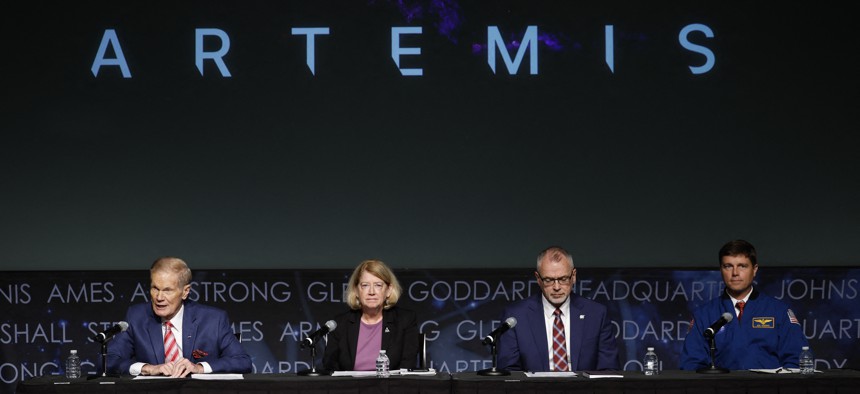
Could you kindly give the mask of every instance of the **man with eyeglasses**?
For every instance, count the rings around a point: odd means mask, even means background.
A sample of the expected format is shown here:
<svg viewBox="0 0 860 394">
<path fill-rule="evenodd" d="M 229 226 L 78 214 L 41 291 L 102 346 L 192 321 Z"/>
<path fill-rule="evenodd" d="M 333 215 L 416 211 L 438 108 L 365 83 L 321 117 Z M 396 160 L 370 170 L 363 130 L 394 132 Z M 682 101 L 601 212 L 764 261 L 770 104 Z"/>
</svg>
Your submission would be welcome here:
<svg viewBox="0 0 860 394">
<path fill-rule="evenodd" d="M 576 273 L 570 253 L 557 245 L 544 250 L 538 255 L 535 277 L 542 292 L 505 308 L 502 318 L 515 317 L 518 323 L 507 335 L 500 337 L 498 345 L 498 368 L 506 370 L 518 370 L 534 372 L 604 370 L 619 370 L 619 364 L 617 347 L 605 306 L 572 293 L 572 287 L 576 281 Z"/>
</svg>

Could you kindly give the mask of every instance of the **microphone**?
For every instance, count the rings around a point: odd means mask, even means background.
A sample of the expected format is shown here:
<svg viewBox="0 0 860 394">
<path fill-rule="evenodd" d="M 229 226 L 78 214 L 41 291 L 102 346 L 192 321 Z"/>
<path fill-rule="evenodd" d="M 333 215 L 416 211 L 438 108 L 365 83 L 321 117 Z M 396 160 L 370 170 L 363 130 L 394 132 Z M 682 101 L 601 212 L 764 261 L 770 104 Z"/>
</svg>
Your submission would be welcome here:
<svg viewBox="0 0 860 394">
<path fill-rule="evenodd" d="M 330 320 L 323 324 L 325 325 L 309 335 L 301 341 L 301 347 L 303 348 L 306 346 L 313 346 L 317 342 L 318 338 L 323 336 L 330 332 L 336 330 L 337 324 L 334 320 Z"/>
<path fill-rule="evenodd" d="M 705 337 L 712 338 L 715 336 L 716 332 L 720 330 L 723 326 L 733 320 L 733 316 L 730 312 L 726 312 L 721 315 L 721 317 L 702 333 Z"/>
<path fill-rule="evenodd" d="M 94 339 L 92 340 L 103 343 L 105 342 L 117 334 L 126 331 L 128 327 L 128 323 L 124 321 L 120 321 L 115 325 L 91 338 Z"/>
<path fill-rule="evenodd" d="M 517 323 L 517 319 L 513 317 L 509 317 L 498 327 L 488 335 L 482 339 L 482 345 L 495 344 L 497 338 L 511 328 L 515 327 Z"/>
</svg>

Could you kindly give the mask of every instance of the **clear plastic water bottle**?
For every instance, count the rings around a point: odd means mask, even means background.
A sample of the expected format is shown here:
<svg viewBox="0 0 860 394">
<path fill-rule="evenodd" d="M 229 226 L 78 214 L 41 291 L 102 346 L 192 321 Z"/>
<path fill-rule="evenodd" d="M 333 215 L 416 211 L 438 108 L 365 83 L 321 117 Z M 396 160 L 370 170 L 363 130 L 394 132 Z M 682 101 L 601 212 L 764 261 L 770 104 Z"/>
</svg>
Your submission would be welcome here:
<svg viewBox="0 0 860 394">
<path fill-rule="evenodd" d="M 643 370 L 645 375 L 649 376 L 658 375 L 659 373 L 659 362 L 658 357 L 655 352 L 653 347 L 648 347 L 645 355 L 643 361 Z"/>
<path fill-rule="evenodd" d="M 808 346 L 803 346 L 799 358 L 799 365 L 801 374 L 808 375 L 814 374 L 814 363 L 815 365 L 814 357 L 812 352 Z"/>
<path fill-rule="evenodd" d="M 80 358 L 77 354 L 77 350 L 71 350 L 70 354 L 66 360 L 65 369 L 65 374 L 66 378 L 72 379 L 81 378 L 81 362 Z"/>
<path fill-rule="evenodd" d="M 378 378 L 390 378 L 390 361 L 386 353 L 386 350 L 380 350 L 379 356 L 376 360 L 376 369 Z"/>
</svg>

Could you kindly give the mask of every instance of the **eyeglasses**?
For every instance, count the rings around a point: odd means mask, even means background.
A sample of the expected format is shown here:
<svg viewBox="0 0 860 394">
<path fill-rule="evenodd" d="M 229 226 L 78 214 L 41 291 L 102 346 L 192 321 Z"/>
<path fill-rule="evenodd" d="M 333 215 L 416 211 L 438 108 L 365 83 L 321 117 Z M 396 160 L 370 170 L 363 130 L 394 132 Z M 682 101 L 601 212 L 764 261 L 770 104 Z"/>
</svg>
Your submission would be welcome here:
<svg viewBox="0 0 860 394">
<path fill-rule="evenodd" d="M 561 285 L 568 285 L 571 281 L 573 273 L 569 274 L 569 275 L 557 278 L 543 277 L 539 273 L 537 274 L 544 286 L 549 286 L 557 282 Z"/>
<path fill-rule="evenodd" d="M 386 283 L 380 282 L 373 283 L 361 282 L 358 287 L 362 291 L 368 291 L 371 287 L 372 286 L 376 291 L 380 291 L 384 288 L 385 284 Z"/>
</svg>

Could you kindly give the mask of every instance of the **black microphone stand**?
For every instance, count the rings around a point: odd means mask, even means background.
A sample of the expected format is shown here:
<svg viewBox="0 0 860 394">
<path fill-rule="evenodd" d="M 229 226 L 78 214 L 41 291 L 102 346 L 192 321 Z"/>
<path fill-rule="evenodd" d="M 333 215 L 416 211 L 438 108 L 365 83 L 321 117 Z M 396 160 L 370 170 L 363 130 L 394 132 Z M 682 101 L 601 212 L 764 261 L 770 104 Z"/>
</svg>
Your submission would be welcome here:
<svg viewBox="0 0 860 394">
<path fill-rule="evenodd" d="M 731 372 L 728 369 L 715 366 L 715 352 L 716 350 L 715 339 L 713 335 L 709 336 L 708 335 L 710 347 L 710 355 L 711 363 L 709 367 L 700 368 L 696 370 L 697 373 L 710 374 L 722 374 Z"/>
<path fill-rule="evenodd" d="M 510 372 L 505 370 L 501 370 L 497 368 L 497 343 L 499 339 L 499 336 L 494 335 L 490 343 L 492 356 L 492 368 L 477 371 L 477 375 L 482 376 L 506 376 L 510 375 Z"/>
<path fill-rule="evenodd" d="M 92 375 L 87 378 L 88 380 L 111 377 L 117 379 L 120 375 L 112 374 L 107 374 L 107 342 L 113 337 L 103 340 L 96 340 L 101 343 L 101 348 L 102 372 L 100 375 Z"/>
<path fill-rule="evenodd" d="M 297 376 L 305 376 L 316 377 L 329 375 L 329 373 L 322 371 L 317 371 L 315 367 L 316 365 L 316 342 L 312 342 L 310 346 L 311 350 L 311 365 L 309 369 L 302 370 L 297 372 Z M 303 339 L 301 346 L 303 348 L 305 347 L 305 343 Z"/>
</svg>

